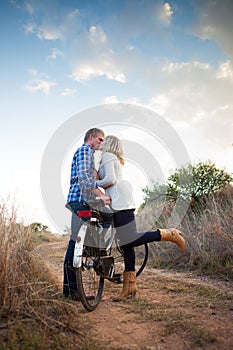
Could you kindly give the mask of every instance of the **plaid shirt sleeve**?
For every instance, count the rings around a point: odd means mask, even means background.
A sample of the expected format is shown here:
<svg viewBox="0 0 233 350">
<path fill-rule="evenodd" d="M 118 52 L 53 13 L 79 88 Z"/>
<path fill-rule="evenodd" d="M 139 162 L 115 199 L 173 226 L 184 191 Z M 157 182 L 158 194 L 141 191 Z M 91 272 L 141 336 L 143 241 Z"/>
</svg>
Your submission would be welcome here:
<svg viewBox="0 0 233 350">
<path fill-rule="evenodd" d="M 78 169 L 77 173 L 80 184 L 84 191 L 89 191 L 97 187 L 96 186 L 96 185 L 94 177 L 94 165 L 93 150 L 90 146 L 86 145 L 85 146 L 87 147 L 82 147 L 79 152 L 77 168 Z"/>
</svg>

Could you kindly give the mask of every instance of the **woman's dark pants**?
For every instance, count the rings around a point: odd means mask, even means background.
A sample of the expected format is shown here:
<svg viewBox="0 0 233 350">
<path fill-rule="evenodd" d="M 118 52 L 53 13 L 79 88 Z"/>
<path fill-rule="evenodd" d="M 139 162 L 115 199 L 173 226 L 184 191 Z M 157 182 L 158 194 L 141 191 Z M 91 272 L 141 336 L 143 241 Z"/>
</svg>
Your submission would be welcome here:
<svg viewBox="0 0 233 350">
<path fill-rule="evenodd" d="M 116 227 L 117 235 L 120 240 L 120 244 L 124 252 L 125 271 L 135 271 L 135 252 L 134 248 L 143 245 L 143 244 L 161 240 L 161 236 L 159 230 L 140 233 L 137 232 L 135 217 L 134 213 L 134 209 L 127 209 L 129 210 L 124 210 L 113 213 L 114 221 L 114 226 Z"/>
</svg>

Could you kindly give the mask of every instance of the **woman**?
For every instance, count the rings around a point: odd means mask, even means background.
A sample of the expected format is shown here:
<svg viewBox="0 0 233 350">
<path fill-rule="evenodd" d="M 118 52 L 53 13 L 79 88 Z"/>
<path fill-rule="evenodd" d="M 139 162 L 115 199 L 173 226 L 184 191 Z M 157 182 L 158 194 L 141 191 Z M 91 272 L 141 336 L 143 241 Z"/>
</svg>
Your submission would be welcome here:
<svg viewBox="0 0 233 350">
<path fill-rule="evenodd" d="M 178 230 L 174 229 L 161 229 L 138 234 L 136 227 L 135 214 L 134 216 L 135 206 L 132 196 L 132 192 L 129 183 L 123 180 L 122 173 L 122 167 L 124 163 L 123 153 L 121 141 L 116 137 L 112 135 L 108 135 L 102 145 L 102 156 L 99 171 L 99 180 L 97 180 L 97 185 L 105 189 L 106 194 L 111 198 L 111 206 L 113 210 L 113 216 L 114 224 L 124 252 L 124 256 L 125 270 L 123 274 L 123 288 L 119 296 L 115 297 L 113 301 L 119 301 L 129 296 L 135 296 L 137 290 L 136 283 L 135 260 L 135 255 L 134 248 L 143 244 L 156 241 L 168 241 L 176 243 L 182 252 L 185 250 L 186 245 L 185 241 Z"/>
</svg>

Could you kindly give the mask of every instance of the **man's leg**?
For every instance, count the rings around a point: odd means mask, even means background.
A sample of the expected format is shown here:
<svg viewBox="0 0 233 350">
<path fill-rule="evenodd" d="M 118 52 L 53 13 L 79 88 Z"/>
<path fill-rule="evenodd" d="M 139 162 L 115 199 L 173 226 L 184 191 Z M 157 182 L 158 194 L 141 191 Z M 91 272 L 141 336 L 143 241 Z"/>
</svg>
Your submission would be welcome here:
<svg viewBox="0 0 233 350">
<path fill-rule="evenodd" d="M 77 295 L 77 287 L 75 270 L 73 266 L 73 260 L 76 238 L 82 223 L 80 218 L 74 213 L 72 213 L 71 226 L 71 236 L 68 245 L 64 262 L 64 273 L 63 290 L 63 294 L 67 296 L 69 295 L 73 296 Z"/>
<path fill-rule="evenodd" d="M 66 296 L 73 294 L 76 292 L 77 292 L 77 288 L 76 281 L 75 271 L 73 267 L 73 258 L 75 245 L 75 241 L 71 240 L 70 240 L 68 244 L 68 245 L 64 262 L 64 277 L 63 290 L 63 294 Z"/>
</svg>

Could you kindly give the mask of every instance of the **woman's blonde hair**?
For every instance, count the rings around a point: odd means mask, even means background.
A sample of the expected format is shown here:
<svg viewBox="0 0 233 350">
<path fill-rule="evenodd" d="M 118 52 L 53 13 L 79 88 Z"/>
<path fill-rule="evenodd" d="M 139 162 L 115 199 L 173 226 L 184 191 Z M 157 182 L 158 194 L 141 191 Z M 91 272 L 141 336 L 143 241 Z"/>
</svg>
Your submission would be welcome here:
<svg viewBox="0 0 233 350">
<path fill-rule="evenodd" d="M 125 162 L 123 157 L 123 153 L 122 144 L 120 140 L 115 136 L 111 135 L 107 135 L 105 139 L 102 151 L 105 152 L 109 152 L 115 154 L 119 160 L 121 165 L 124 165 Z"/>
</svg>

